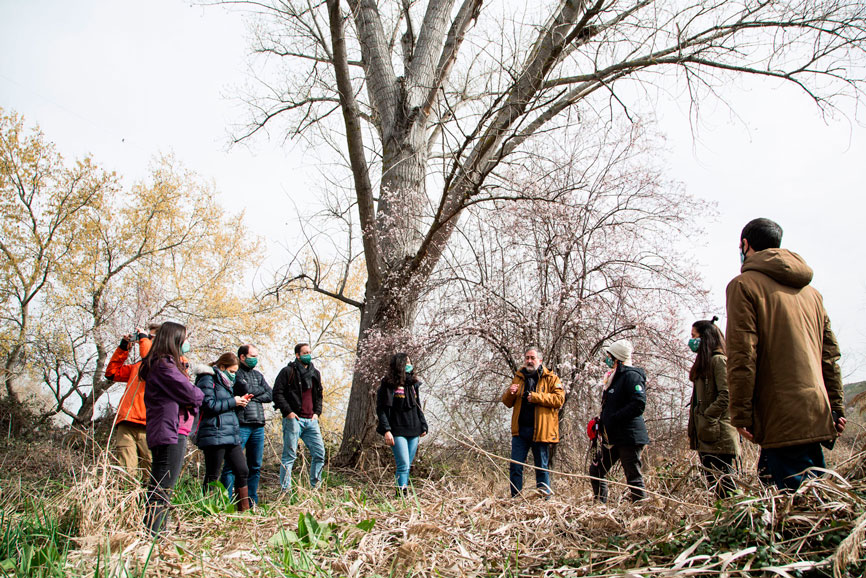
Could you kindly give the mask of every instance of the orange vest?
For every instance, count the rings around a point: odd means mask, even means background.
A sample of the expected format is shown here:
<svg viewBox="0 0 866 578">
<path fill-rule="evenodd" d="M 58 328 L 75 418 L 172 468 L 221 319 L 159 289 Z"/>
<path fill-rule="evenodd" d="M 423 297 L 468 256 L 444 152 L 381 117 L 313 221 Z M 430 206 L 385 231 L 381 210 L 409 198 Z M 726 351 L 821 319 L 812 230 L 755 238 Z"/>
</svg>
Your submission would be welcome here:
<svg viewBox="0 0 866 578">
<path fill-rule="evenodd" d="M 124 364 L 130 352 L 119 347 L 114 353 L 107 366 L 105 372 L 106 376 L 111 378 L 115 382 L 126 382 L 127 386 L 121 399 L 115 419 L 115 424 L 126 421 L 142 425 L 146 425 L 146 412 L 144 402 L 145 383 L 138 378 L 138 372 L 140 365 L 140 360 L 132 364 Z M 141 358 L 145 357 L 151 348 L 151 339 L 144 338 L 139 341 L 139 353 Z"/>
</svg>

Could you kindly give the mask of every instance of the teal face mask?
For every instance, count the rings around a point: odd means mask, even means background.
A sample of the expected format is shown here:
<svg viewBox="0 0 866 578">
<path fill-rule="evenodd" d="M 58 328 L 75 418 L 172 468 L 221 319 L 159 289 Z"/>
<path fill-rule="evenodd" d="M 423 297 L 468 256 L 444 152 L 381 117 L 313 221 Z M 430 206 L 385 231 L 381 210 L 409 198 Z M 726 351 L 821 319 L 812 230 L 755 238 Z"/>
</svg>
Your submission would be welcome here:
<svg viewBox="0 0 866 578">
<path fill-rule="evenodd" d="M 688 345 L 691 351 L 697 353 L 700 345 L 700 338 L 692 338 L 688 340 Z"/>
<path fill-rule="evenodd" d="M 180 350 L 182 354 L 187 354 L 191 349 L 191 347 L 188 341 L 189 340 L 185 340 L 182 345 Z"/>
<path fill-rule="evenodd" d="M 222 370 L 223 374 L 228 378 L 231 383 L 234 383 L 235 381 L 236 374 L 235 373 Z"/>
<path fill-rule="evenodd" d="M 413 369 L 413 365 L 411 364 L 406 364 L 405 368 L 405 372 L 407 373 L 411 373 Z"/>
<path fill-rule="evenodd" d="M 302 354 L 304 355 L 300 355 L 299 359 L 303 364 L 308 365 L 310 364 L 312 358 L 311 354 Z"/>
<path fill-rule="evenodd" d="M 250 369 L 252 369 L 256 367 L 258 360 L 256 357 L 247 357 L 244 362 Z"/>
<path fill-rule="evenodd" d="M 615 362 L 613 358 L 609 356 L 605 359 L 605 363 L 609 368 L 613 368 L 615 364 Z"/>
</svg>

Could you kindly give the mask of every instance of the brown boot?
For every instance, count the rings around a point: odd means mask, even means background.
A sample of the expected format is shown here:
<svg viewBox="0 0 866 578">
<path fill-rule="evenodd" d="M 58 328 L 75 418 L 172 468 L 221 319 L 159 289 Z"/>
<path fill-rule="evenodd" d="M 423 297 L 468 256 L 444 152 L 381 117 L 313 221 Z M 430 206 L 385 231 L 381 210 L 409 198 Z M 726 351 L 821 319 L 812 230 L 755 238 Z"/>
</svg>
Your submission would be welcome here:
<svg viewBox="0 0 866 578">
<path fill-rule="evenodd" d="M 249 487 L 245 486 L 240 488 L 235 488 L 236 495 L 238 500 L 237 507 L 237 512 L 241 513 L 246 511 L 250 509 L 250 500 L 248 494 L 248 488 Z"/>
</svg>

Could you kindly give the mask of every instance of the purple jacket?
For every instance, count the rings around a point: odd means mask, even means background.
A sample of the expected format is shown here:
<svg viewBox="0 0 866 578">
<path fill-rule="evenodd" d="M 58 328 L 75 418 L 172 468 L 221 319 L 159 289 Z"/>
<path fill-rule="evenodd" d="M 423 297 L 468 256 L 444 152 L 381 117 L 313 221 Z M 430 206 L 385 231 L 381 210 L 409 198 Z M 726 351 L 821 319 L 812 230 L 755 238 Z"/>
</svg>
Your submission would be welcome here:
<svg viewBox="0 0 866 578">
<path fill-rule="evenodd" d="M 145 389 L 144 400 L 146 411 L 146 437 L 149 448 L 164 445 L 177 444 L 181 414 L 188 420 L 196 414 L 203 399 L 203 392 L 191 383 L 188 377 L 178 369 L 170 357 L 166 356 L 158 361 L 150 370 L 147 376 L 147 385 Z"/>
</svg>

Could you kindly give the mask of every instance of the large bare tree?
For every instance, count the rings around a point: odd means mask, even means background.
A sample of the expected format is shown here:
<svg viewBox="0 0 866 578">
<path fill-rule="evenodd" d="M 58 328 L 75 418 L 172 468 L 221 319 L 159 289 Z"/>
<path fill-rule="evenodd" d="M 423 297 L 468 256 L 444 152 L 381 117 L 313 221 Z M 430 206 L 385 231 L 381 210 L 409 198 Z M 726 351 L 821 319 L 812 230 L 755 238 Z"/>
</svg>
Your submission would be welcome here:
<svg viewBox="0 0 866 578">
<path fill-rule="evenodd" d="M 419 0 L 237 0 L 258 12 L 256 47 L 274 76 L 261 72 L 263 90 L 253 92 L 255 119 L 238 138 L 245 138 L 280 119 L 289 137 L 303 134 L 320 138 L 343 154 L 350 168 L 367 277 L 363 302 L 313 283 L 313 287 L 359 307 L 361 314 L 358 353 L 362 365 L 385 350 L 371 345 L 385 336 L 410 334 L 420 294 L 436 269 L 464 209 L 491 196 L 488 181 L 507 164 L 518 163 L 528 139 L 552 138 L 563 125 L 579 123 L 582 114 L 628 115 L 648 85 L 678 81 L 695 103 L 738 75 L 755 75 L 797 85 L 822 107 L 832 106 L 835 96 L 860 93 L 866 25 L 866 5 L 857 0 L 743 0 L 739 1 L 559 0 L 532 2 Z M 354 379 L 339 459 L 350 462 L 372 440 L 374 372 L 358 371 Z M 329 121 L 339 111 L 343 126 Z M 295 273 L 287 279 L 312 279 Z"/>
<path fill-rule="evenodd" d="M 545 364 L 561 377 L 566 394 L 559 447 L 572 456 L 585 449 L 583 425 L 599 411 L 603 363 L 602 345 L 626 337 L 636 345 L 635 363 L 647 370 L 648 417 L 654 441 L 665 437 L 671 424 L 682 430 L 687 398 L 686 346 L 679 313 L 706 309 L 706 293 L 693 261 L 679 249 L 683 243 L 701 235 L 700 219 L 711 214 L 714 208 L 689 196 L 651 166 L 651 153 L 659 142 L 645 136 L 639 123 L 593 131 L 588 122 L 565 133 L 571 138 L 536 149 L 519 172 L 505 175 L 500 184 L 506 197 L 519 193 L 536 199 L 519 204 L 504 200 L 469 208 L 456 233 L 466 242 L 452 243 L 431 283 L 433 296 L 425 299 L 425 310 L 415 325 L 431 351 L 446 351 L 446 360 L 429 365 L 445 367 L 434 395 L 450 429 L 477 442 L 499 444 L 510 438 L 505 407 L 499 402 L 503 391 L 522 363 L 522 349 L 540 346 Z"/>
</svg>

